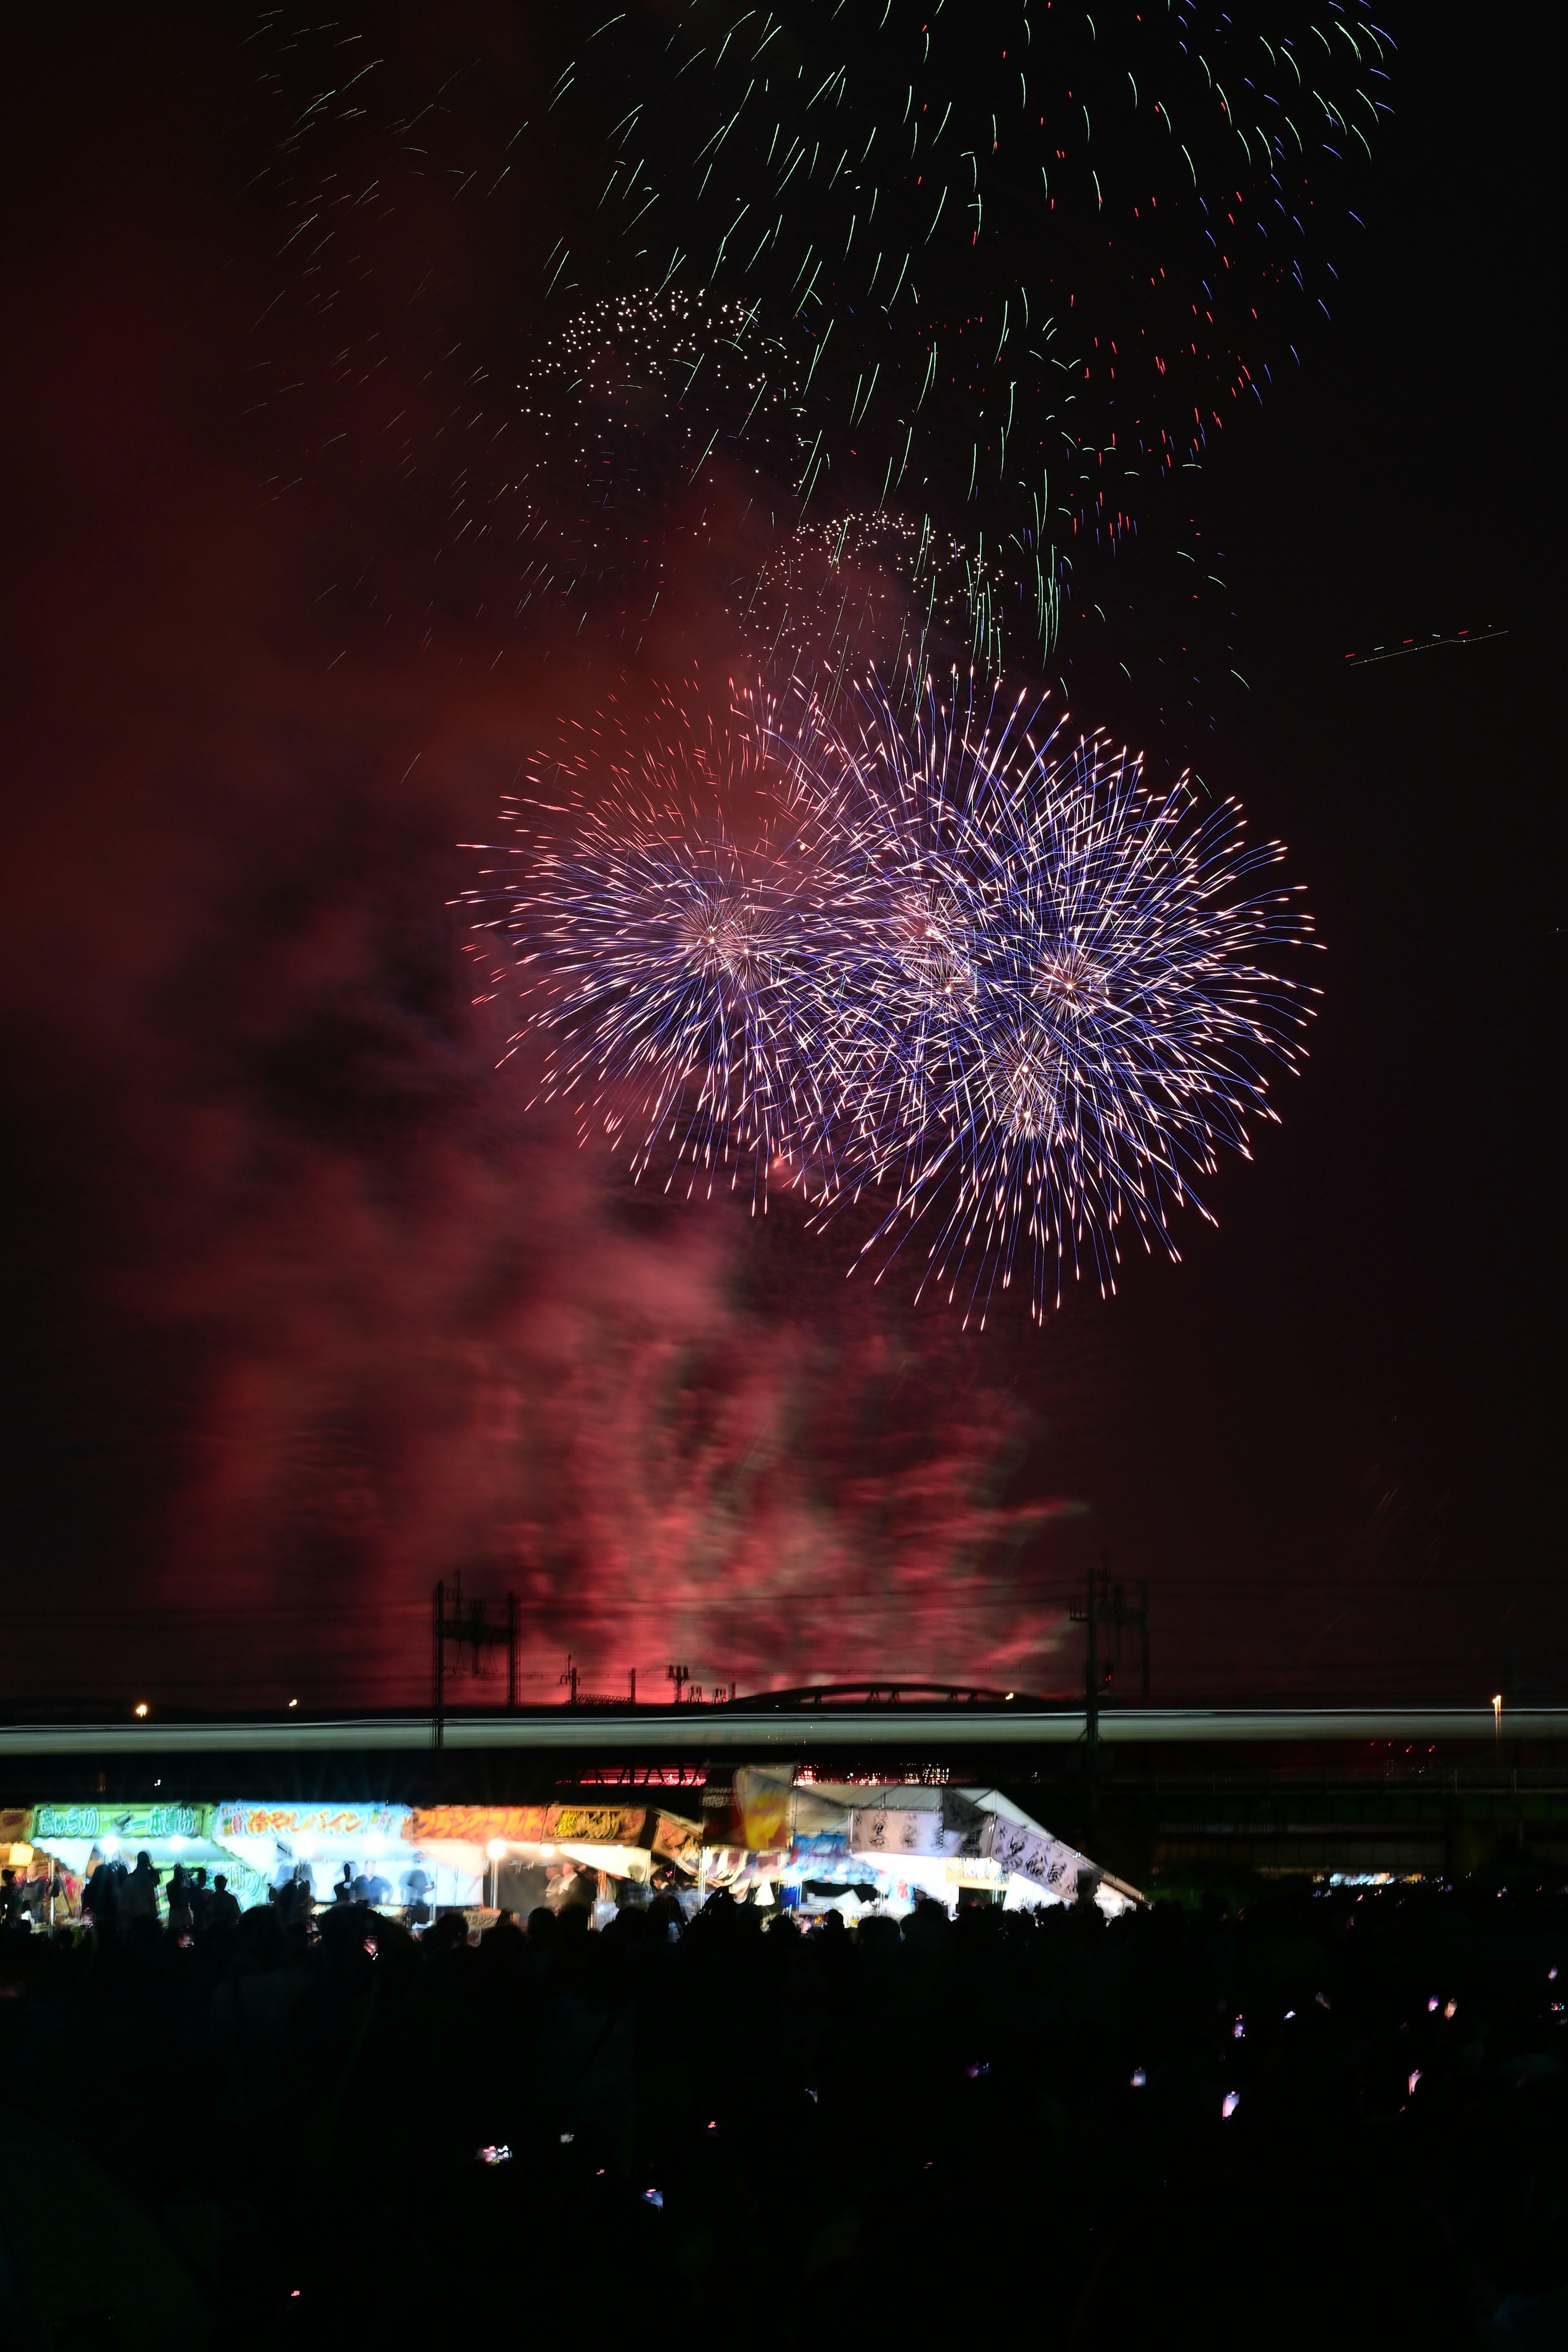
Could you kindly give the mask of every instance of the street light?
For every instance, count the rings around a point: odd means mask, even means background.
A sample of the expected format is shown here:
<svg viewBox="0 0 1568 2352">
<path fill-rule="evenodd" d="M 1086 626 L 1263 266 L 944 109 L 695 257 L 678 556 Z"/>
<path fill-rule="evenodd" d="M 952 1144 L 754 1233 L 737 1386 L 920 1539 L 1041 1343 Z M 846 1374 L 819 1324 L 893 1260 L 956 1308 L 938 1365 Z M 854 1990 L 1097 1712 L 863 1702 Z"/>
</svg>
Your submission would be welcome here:
<svg viewBox="0 0 1568 2352">
<path fill-rule="evenodd" d="M 1500 1712 L 1502 1702 L 1501 1695 L 1498 1694 L 1493 1696 L 1492 1703 L 1494 1710 L 1494 1746 L 1497 1756 L 1500 1761 Z"/>
<path fill-rule="evenodd" d="M 491 1864 L 491 1899 L 489 1907 L 499 1912 L 499 1866 L 508 1851 L 507 1843 L 500 1838 L 493 1838 L 488 1843 L 486 1850 Z"/>
</svg>

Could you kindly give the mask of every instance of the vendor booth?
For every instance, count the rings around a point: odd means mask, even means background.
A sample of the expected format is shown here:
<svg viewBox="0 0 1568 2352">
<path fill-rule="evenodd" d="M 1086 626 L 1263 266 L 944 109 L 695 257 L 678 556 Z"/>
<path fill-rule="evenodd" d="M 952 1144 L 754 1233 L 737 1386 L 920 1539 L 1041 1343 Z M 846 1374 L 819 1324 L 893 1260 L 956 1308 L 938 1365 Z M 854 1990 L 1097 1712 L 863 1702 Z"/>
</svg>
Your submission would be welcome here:
<svg viewBox="0 0 1568 2352">
<path fill-rule="evenodd" d="M 583 1894 L 607 1916 L 631 1889 L 646 1890 L 669 1877 L 695 1885 L 702 1853 L 698 1823 L 650 1806 L 562 1803 L 522 1807 L 432 1807 L 411 1814 L 412 1831 L 426 1852 L 458 1866 L 481 1872 L 489 1906 L 524 1916 L 542 1905 L 580 1898 L 574 1890 L 577 1878 L 592 1875 L 595 1883 Z"/>
<path fill-rule="evenodd" d="M 331 1903 L 339 1887 L 346 1889 L 343 1898 L 363 1900 L 380 1910 L 405 1910 L 417 1918 L 441 1908 L 470 1908 L 483 1901 L 484 1856 L 464 1848 L 437 1853 L 426 1845 L 416 1825 L 419 1818 L 405 1807 L 366 1803 L 281 1805 L 259 1800 L 230 1800 L 215 1806 L 213 1833 L 227 1851 L 254 1870 L 264 1887 L 279 1892 L 291 1884 L 308 1886 L 313 1903 Z"/>
<path fill-rule="evenodd" d="M 265 1899 L 265 1884 L 247 1860 L 224 1843 L 215 1830 L 213 1804 L 184 1801 L 127 1803 L 102 1800 L 82 1802 L 42 1802 L 33 1809 L 30 1843 L 76 1881 L 84 1881 L 101 1862 L 121 1863 L 129 1873 L 145 1851 L 165 1890 L 174 1866 L 205 1871 L 208 1884 L 221 1872 L 242 1908 Z"/>
<path fill-rule="evenodd" d="M 939 1901 L 951 1911 L 963 1899 L 982 1899 L 1018 1910 L 1091 1899 L 1110 1917 L 1144 1898 L 1053 1835 L 995 1789 L 918 1783 L 876 1786 L 799 1779 L 788 1766 L 737 1769 L 725 1783 L 705 1790 L 702 1885 L 768 1906 L 775 1902 L 810 1916 L 836 1909 L 850 1920 L 874 1909 L 898 1918 L 921 1899 Z"/>
</svg>

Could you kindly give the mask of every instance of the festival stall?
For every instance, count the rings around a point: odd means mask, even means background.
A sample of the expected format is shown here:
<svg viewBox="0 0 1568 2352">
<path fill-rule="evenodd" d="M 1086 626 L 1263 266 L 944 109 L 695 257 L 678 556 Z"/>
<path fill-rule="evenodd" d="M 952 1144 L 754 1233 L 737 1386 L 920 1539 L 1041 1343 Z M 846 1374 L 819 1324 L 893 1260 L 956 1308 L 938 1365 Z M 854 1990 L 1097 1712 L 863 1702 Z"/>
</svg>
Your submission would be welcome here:
<svg viewBox="0 0 1568 2352">
<path fill-rule="evenodd" d="M 703 1888 L 721 1888 L 765 1906 L 776 1902 L 811 1916 L 835 1908 L 849 1919 L 873 1909 L 901 1917 L 921 1898 L 941 1902 L 951 1911 L 963 1899 L 984 1899 L 1017 1910 L 1091 1898 L 1111 1917 L 1144 1898 L 1047 1831 L 994 1789 L 919 1783 L 875 1786 L 798 1780 L 790 1767 L 742 1768 L 704 1791 Z"/>
<path fill-rule="evenodd" d="M 347 1866 L 349 1887 L 363 1886 L 375 1908 L 405 1910 L 416 1918 L 449 1909 L 473 1914 L 502 1907 L 524 1916 L 541 1902 L 558 1903 L 578 1874 L 596 1874 L 592 1899 L 612 1902 L 616 1885 L 647 1885 L 672 1871 L 696 1880 L 700 1847 L 698 1826 L 655 1807 L 611 1805 L 484 1806 L 278 1805 L 260 1801 L 226 1801 L 212 1808 L 212 1837 L 255 1874 L 260 1893 L 306 1880 L 315 1903 L 331 1902 Z"/>
<path fill-rule="evenodd" d="M 33 1809 L 30 1844 L 79 1881 L 85 1880 L 100 1861 L 121 1863 L 129 1873 L 143 1851 L 161 1875 L 163 1892 L 174 1865 L 205 1869 L 209 1885 L 218 1872 L 226 1875 L 229 1890 L 244 1908 L 265 1898 L 265 1884 L 244 1856 L 237 1856 L 215 1832 L 216 1807 L 205 1802 L 122 1802 L 100 1799 L 95 1801 L 39 1803 Z"/>
<path fill-rule="evenodd" d="M 229 1800 L 213 1808 L 213 1836 L 257 1875 L 260 1899 L 292 1884 L 308 1885 L 312 1902 L 330 1903 L 347 1866 L 351 1889 L 359 1882 L 375 1909 L 432 1912 L 438 1908 L 470 1908 L 482 1903 L 485 1859 L 468 1851 L 437 1853 L 428 1848 L 415 1824 L 420 1818 L 404 1806 L 362 1802 L 341 1804 L 279 1804 L 258 1800 Z"/>
<path fill-rule="evenodd" d="M 701 1856 L 699 1825 L 659 1808 L 641 1805 L 557 1803 L 545 1806 L 426 1808 L 409 1815 L 412 1831 L 426 1852 L 458 1867 L 475 1867 L 485 1876 L 490 1905 L 525 1916 L 535 1906 L 564 1901 L 579 1875 L 595 1875 L 589 1899 L 608 1913 L 616 1907 L 616 1889 L 645 1888 L 671 1877 L 695 1885 Z"/>
<path fill-rule="evenodd" d="M 45 1927 L 69 1919 L 79 1906 L 80 1876 L 33 1844 L 34 1807 L 0 1808 L 0 1865 L 10 1872 L 16 1895 L 5 1905 L 8 1916 L 19 1915 Z"/>
</svg>

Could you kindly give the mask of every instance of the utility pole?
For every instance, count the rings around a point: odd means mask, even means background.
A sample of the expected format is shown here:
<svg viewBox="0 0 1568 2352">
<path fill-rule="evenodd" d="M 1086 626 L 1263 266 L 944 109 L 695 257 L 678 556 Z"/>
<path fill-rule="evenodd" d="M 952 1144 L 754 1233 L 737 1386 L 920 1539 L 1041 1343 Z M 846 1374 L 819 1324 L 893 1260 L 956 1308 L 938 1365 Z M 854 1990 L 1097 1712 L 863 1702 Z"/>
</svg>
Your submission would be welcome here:
<svg viewBox="0 0 1568 2352">
<path fill-rule="evenodd" d="M 460 1571 L 450 1581 L 437 1580 L 432 1594 L 432 1747 L 438 1750 L 443 1747 L 448 1643 L 456 1646 L 459 1669 L 465 1643 L 469 1651 L 469 1672 L 485 1675 L 491 1653 L 505 1647 L 508 1711 L 515 1711 L 518 1702 L 520 1631 L 517 1596 L 510 1591 L 505 1597 L 504 1619 L 492 1623 L 486 1601 L 473 1599 L 464 1607 Z"/>
<path fill-rule="evenodd" d="M 1121 1664 L 1123 1630 L 1134 1626 L 1140 1636 L 1141 1694 L 1146 1706 L 1150 1696 L 1148 1626 L 1149 1602 L 1147 1580 L 1140 1580 L 1137 1603 L 1128 1601 L 1123 1585 L 1110 1582 L 1108 1555 L 1103 1553 L 1100 1567 L 1087 1570 L 1085 1601 L 1070 1606 L 1069 1618 L 1086 1626 L 1085 1694 L 1086 1705 L 1086 1746 L 1088 1750 L 1091 1809 L 1095 1804 L 1102 1689 Z M 1113 1662 L 1102 1671 L 1100 1661 L 1099 1628 L 1103 1624 L 1115 1630 L 1116 1643 Z"/>
</svg>

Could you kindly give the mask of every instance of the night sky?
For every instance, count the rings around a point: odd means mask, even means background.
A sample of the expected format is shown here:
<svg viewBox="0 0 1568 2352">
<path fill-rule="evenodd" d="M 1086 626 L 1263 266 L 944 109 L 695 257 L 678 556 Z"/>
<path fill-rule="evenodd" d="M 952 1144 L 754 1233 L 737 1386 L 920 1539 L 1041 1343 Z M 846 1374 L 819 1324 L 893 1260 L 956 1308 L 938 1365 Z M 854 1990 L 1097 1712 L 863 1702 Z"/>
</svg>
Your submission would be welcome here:
<svg viewBox="0 0 1568 2352">
<path fill-rule="evenodd" d="M 668 1659 L 741 1688 L 875 1674 L 1066 1692 L 1079 1674 L 1065 1602 L 1093 1561 L 1152 1587 L 1155 1697 L 1171 1702 L 1562 1696 L 1568 1624 L 1545 1471 L 1557 1421 L 1560 757 L 1547 707 L 1561 641 L 1544 79 L 1519 23 L 1427 8 L 1397 14 L 1391 114 L 1356 202 L 1366 228 L 1325 232 L 1340 290 L 1267 392 L 1211 442 L 1189 506 L 1219 578 L 1193 635 L 1203 779 L 1288 843 L 1326 946 L 1310 1060 L 1248 1165 L 1229 1160 L 1172 1264 L 1137 1255 L 1113 1302 L 1084 1285 L 1037 1331 L 1022 1298 L 979 1334 L 896 1281 L 847 1280 L 854 1235 L 809 1238 L 793 1204 L 689 1206 L 640 1189 L 497 1063 L 509 1007 L 475 1004 L 459 896 L 521 762 L 616 695 L 634 713 L 659 679 L 723 681 L 750 658 L 724 584 L 757 551 L 740 478 L 658 507 L 659 605 L 633 647 L 618 587 L 512 618 L 514 558 L 458 525 L 539 338 L 535 289 L 565 201 L 525 146 L 493 205 L 480 167 L 545 70 L 527 11 L 454 7 L 346 17 L 439 112 L 437 163 L 384 131 L 396 108 L 338 130 L 343 172 L 393 174 L 330 316 L 302 299 L 276 158 L 311 79 L 270 15 L 50 10 L 15 36 L 8 239 L 7 799 L 0 983 L 5 1080 L 4 1654 L 11 1704 L 372 1705 L 423 1698 L 433 1580 L 523 1601 L 532 1696 L 549 1698 L 569 1650 L 595 1686 L 658 1683 Z M 1068 636 L 1068 698 L 1089 723 L 1157 724 L 1093 647 Z M 1375 645 L 1491 629 L 1488 641 L 1347 666 Z"/>
</svg>

